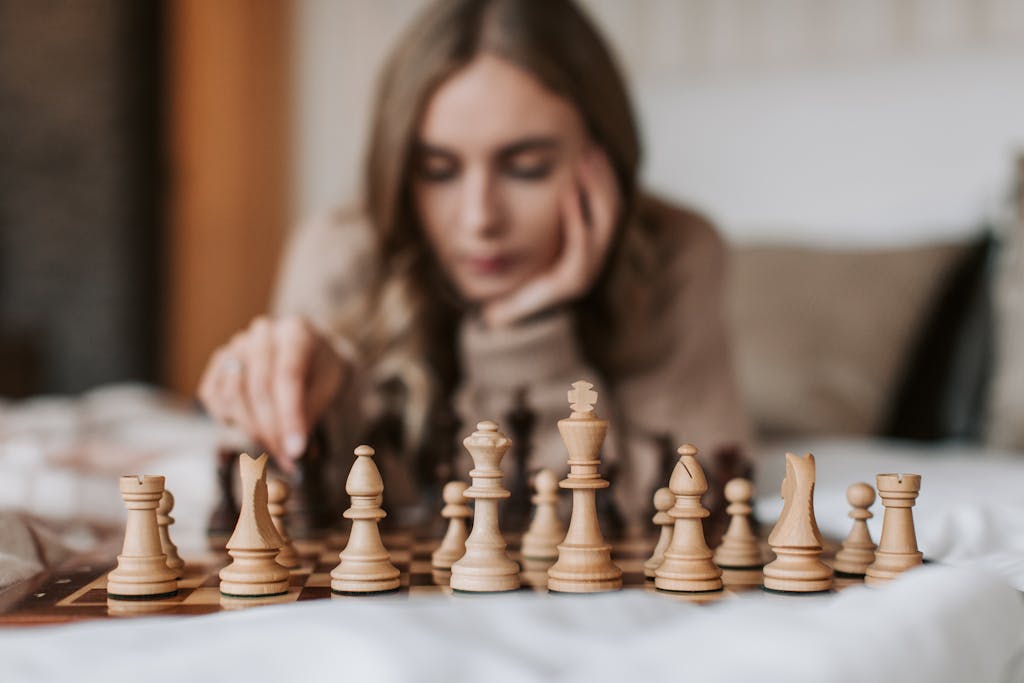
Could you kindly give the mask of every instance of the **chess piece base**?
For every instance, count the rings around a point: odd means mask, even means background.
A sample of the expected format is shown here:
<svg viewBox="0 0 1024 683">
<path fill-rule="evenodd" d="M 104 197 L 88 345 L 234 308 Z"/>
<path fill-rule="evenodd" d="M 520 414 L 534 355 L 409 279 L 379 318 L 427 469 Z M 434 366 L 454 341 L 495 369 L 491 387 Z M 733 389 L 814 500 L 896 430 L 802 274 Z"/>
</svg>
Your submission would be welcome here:
<svg viewBox="0 0 1024 683">
<path fill-rule="evenodd" d="M 503 569 L 491 567 L 481 568 L 466 565 L 456 562 L 452 567 L 451 578 L 449 584 L 452 589 L 463 592 L 473 592 L 488 593 L 514 591 L 520 589 L 519 565 L 508 559 L 508 565 Z"/>
<path fill-rule="evenodd" d="M 622 589 L 623 583 L 621 578 L 595 581 L 591 581 L 575 579 L 557 579 L 553 578 L 549 575 L 547 586 L 549 591 L 553 593 L 574 594 L 605 592 L 617 591 Z"/>
<path fill-rule="evenodd" d="M 622 588 L 622 570 L 611 561 L 611 546 L 606 544 L 591 547 L 563 544 L 558 546 L 558 560 L 548 571 L 548 589 L 553 592 L 576 593 L 588 593 L 614 591 Z"/>
<path fill-rule="evenodd" d="M 371 595 L 398 593 L 400 586 L 375 590 L 345 590 L 335 589 L 332 581 L 332 589 L 331 591 L 333 595 L 348 597 L 357 597 Z"/>
<path fill-rule="evenodd" d="M 229 554 L 235 559 L 232 563 L 220 571 L 220 591 L 223 595 L 238 597 L 265 597 L 286 593 L 289 587 L 290 571 L 276 562 L 277 548 L 267 550 L 230 550 Z"/>
<path fill-rule="evenodd" d="M 159 596 L 173 595 L 178 591 L 177 572 L 167 566 L 164 555 L 144 559 L 118 555 L 118 567 L 108 574 L 107 583 L 108 594 L 119 596 L 123 599 L 155 599 Z"/>
<path fill-rule="evenodd" d="M 831 568 L 820 560 L 820 549 L 790 549 L 778 547 L 774 549 L 778 558 L 764 567 L 763 587 L 770 590 L 791 593 L 819 592 L 831 590 L 833 581 L 833 573 Z"/>
<path fill-rule="evenodd" d="M 835 572 L 850 576 L 864 576 L 868 567 L 875 561 L 875 552 L 871 549 L 844 548 L 838 552 L 832 565 Z"/>
<path fill-rule="evenodd" d="M 873 563 L 865 569 L 865 584 L 870 585 L 876 585 L 884 583 L 917 566 L 923 565 L 923 556 L 921 552 L 907 553 L 877 552 Z"/>
<path fill-rule="evenodd" d="M 669 579 L 656 576 L 654 580 L 656 589 L 660 591 L 669 592 L 701 593 L 719 591 L 723 589 L 723 584 L 720 578 L 716 579 L 699 580 L 687 579 Z"/>
<path fill-rule="evenodd" d="M 564 535 L 560 535 L 558 538 L 546 539 L 537 539 L 524 537 L 520 550 L 522 557 L 534 560 L 555 560 L 558 556 L 557 544 L 564 539 Z"/>
<path fill-rule="evenodd" d="M 724 543 L 715 553 L 714 558 L 715 564 L 722 568 L 743 568 L 743 569 L 760 567 L 764 566 L 764 562 L 763 557 L 758 547 L 737 548 L 729 547 Z"/>
<path fill-rule="evenodd" d="M 385 592 L 397 590 L 400 586 L 400 572 L 385 556 L 383 560 L 371 563 L 358 562 L 342 558 L 342 563 L 331 572 L 331 591 L 341 594 L 353 593 L 359 594 Z"/>
<path fill-rule="evenodd" d="M 111 593 L 108 588 L 107 594 L 107 598 L 111 600 L 133 602 L 160 600 L 175 597 L 180 591 L 176 588 L 169 592 L 158 594 L 140 594 L 136 595 Z"/>
<path fill-rule="evenodd" d="M 719 590 L 723 588 L 722 575 L 721 569 L 712 562 L 710 552 L 704 556 L 682 556 L 674 554 L 671 548 L 666 552 L 663 562 L 655 571 L 655 587 L 662 591 L 683 592 L 706 592 Z"/>
</svg>

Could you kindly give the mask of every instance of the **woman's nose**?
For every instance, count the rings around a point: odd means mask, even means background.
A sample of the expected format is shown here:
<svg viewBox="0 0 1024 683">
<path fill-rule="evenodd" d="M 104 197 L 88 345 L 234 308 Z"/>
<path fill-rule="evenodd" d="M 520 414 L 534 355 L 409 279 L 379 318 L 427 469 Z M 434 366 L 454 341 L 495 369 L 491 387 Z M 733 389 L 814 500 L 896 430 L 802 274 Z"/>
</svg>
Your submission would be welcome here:
<svg viewBox="0 0 1024 683">
<path fill-rule="evenodd" d="M 494 237 L 501 232 L 500 214 L 497 204 L 497 199 L 493 179 L 489 173 L 482 172 L 468 174 L 463 191 L 461 211 L 461 228 L 467 235 L 478 238 Z"/>
</svg>

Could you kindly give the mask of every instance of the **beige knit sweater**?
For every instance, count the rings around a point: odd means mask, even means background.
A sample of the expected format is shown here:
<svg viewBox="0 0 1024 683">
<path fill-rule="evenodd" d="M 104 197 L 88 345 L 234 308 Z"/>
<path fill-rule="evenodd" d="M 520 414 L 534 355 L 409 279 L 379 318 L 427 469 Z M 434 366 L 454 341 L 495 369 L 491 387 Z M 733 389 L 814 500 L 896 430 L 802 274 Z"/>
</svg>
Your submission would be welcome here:
<svg viewBox="0 0 1024 683">
<path fill-rule="evenodd" d="M 468 318 L 461 323 L 458 339 L 462 376 L 454 401 L 465 431 L 483 419 L 499 420 L 510 411 L 517 387 L 526 387 L 537 420 L 529 469 L 548 467 L 560 474 L 566 471 L 566 455 L 555 424 L 569 413 L 566 396 L 572 382 L 584 378 L 594 382 L 599 392 L 598 413 L 612 421 L 603 460 L 616 467 L 617 475 L 611 494 L 629 524 L 643 524 L 650 515 L 652 490 L 668 484 L 659 477 L 666 465 L 665 443 L 694 443 L 707 459 L 722 448 L 747 446 L 750 438 L 734 378 L 724 312 L 725 247 L 712 227 L 693 213 L 660 205 L 658 220 L 666 221 L 677 244 L 668 272 L 670 295 L 661 314 L 644 328 L 630 332 L 645 336 L 645 348 L 658 349 L 658 355 L 622 376 L 602 378 L 584 362 L 568 311 L 558 312 L 505 329 L 489 329 Z M 373 237 L 364 222 L 329 218 L 311 222 L 295 230 L 284 257 L 272 308 L 274 314 L 303 314 L 322 329 L 327 329 L 335 306 L 368 280 Z M 376 410 L 374 399 L 357 377 L 344 391 L 328 420 L 349 448 L 358 437 L 360 425 Z M 381 463 L 387 486 L 410 486 L 408 472 L 394 471 L 395 464 Z M 468 458 L 461 463 L 460 471 L 469 472 Z"/>
</svg>

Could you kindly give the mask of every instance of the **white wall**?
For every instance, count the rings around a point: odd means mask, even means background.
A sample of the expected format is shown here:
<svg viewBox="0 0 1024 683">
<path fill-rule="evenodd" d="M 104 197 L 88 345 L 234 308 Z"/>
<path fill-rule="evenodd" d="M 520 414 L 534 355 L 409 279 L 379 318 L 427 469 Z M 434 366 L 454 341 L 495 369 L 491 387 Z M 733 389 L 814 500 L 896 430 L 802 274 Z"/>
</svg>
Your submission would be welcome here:
<svg viewBox="0 0 1024 683">
<path fill-rule="evenodd" d="M 1007 184 L 1014 154 L 1024 149 L 1024 0 L 585 0 L 586 5 L 616 47 L 632 83 L 643 125 L 647 159 L 643 175 L 651 187 L 704 209 L 734 240 L 811 242 L 842 245 L 899 244 L 966 234 L 990 214 Z M 424 0 L 299 0 L 295 188 L 297 219 L 356 196 L 374 78 L 386 52 Z"/>
</svg>

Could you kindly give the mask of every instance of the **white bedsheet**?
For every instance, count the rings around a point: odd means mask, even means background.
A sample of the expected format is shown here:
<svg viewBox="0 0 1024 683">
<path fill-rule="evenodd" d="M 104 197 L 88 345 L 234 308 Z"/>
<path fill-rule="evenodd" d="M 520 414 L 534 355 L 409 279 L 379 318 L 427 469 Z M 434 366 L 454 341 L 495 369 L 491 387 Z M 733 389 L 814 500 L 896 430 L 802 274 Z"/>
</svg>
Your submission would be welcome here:
<svg viewBox="0 0 1024 683">
<path fill-rule="evenodd" d="M 425 599 L 414 603 L 392 598 L 317 601 L 188 619 L 158 618 L 30 630 L 0 632 L 0 656 L 6 681 L 209 681 L 244 680 L 248 683 L 309 680 L 483 682 L 534 680 L 581 681 L 887 681 L 976 682 L 1024 680 L 1024 599 L 997 577 L 955 568 L 923 567 L 882 588 L 853 587 L 831 597 L 780 598 L 759 594 L 699 607 L 654 594 L 635 592 L 589 596 L 512 595 Z"/>
</svg>

